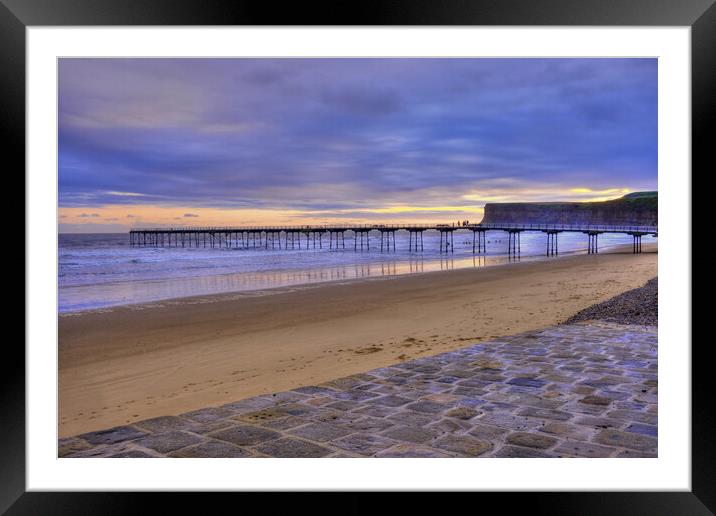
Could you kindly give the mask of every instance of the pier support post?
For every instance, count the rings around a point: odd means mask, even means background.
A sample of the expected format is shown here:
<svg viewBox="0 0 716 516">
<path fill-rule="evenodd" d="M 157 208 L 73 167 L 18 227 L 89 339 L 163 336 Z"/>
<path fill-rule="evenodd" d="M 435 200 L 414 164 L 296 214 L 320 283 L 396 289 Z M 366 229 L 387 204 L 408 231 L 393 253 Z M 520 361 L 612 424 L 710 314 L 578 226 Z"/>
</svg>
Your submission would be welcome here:
<svg viewBox="0 0 716 516">
<path fill-rule="evenodd" d="M 383 252 L 385 247 L 386 252 L 391 252 L 391 237 L 393 240 L 393 249 L 394 251 L 394 246 L 395 230 L 386 230 L 380 229 L 381 237 L 381 252 Z"/>
<path fill-rule="evenodd" d="M 473 229 L 473 244 L 472 248 L 473 254 L 476 252 L 479 254 L 486 251 L 485 244 L 485 230 L 479 230 Z"/>
<path fill-rule="evenodd" d="M 508 254 L 517 255 L 521 254 L 521 231 L 512 230 L 508 232 Z"/>
<path fill-rule="evenodd" d="M 453 230 L 448 230 L 440 229 L 440 252 L 443 253 L 443 236 L 444 234 L 444 239 L 445 253 L 454 253 L 454 239 Z"/>
<path fill-rule="evenodd" d="M 554 255 L 558 255 L 558 231 L 547 231 L 548 240 L 547 251 L 548 256 Z"/>
<path fill-rule="evenodd" d="M 588 233 L 589 239 L 588 254 L 598 254 L 598 233 Z"/>
<path fill-rule="evenodd" d="M 641 243 L 642 235 L 640 234 L 633 234 L 633 254 L 640 254 L 642 251 L 642 247 Z"/>
</svg>

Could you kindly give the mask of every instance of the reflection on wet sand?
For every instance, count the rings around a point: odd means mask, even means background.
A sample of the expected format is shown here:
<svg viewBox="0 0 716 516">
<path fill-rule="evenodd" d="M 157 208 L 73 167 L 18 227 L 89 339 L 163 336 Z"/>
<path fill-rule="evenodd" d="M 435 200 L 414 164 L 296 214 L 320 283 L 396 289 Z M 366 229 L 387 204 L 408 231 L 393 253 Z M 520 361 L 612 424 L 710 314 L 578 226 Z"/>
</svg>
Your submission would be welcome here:
<svg viewBox="0 0 716 516">
<path fill-rule="evenodd" d="M 140 282 L 126 282 L 110 283 L 100 286 L 94 285 L 89 288 L 85 286 L 68 287 L 61 290 L 61 294 L 63 303 L 77 306 L 82 298 L 101 297 L 108 306 L 123 304 L 136 297 L 141 292 L 146 301 L 184 297 L 214 293 L 255 291 L 288 286 L 365 278 L 390 276 L 450 270 L 462 268 L 476 268 L 511 261 L 508 257 L 488 257 L 476 255 L 462 258 L 443 257 L 436 259 L 426 259 L 418 258 L 405 261 L 395 261 L 327 267 L 314 269 L 247 272 L 240 273 L 178 278 Z M 148 297 L 146 291 L 152 292 Z"/>
</svg>

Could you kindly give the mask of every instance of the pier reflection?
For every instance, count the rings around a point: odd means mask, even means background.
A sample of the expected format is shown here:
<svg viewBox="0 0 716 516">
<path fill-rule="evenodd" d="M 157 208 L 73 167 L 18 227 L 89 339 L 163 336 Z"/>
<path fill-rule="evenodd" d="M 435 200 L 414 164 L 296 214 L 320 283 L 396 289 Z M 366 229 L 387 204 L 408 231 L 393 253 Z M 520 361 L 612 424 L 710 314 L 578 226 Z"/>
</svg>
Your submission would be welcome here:
<svg viewBox="0 0 716 516">
<path fill-rule="evenodd" d="M 99 285 L 83 285 L 63 287 L 59 291 L 61 305 L 70 311 L 132 303 L 145 303 L 167 299 L 235 292 L 244 295 L 257 295 L 266 290 L 292 286 L 384 276 L 392 276 L 459 269 L 486 267 L 489 259 L 484 256 L 429 259 L 417 258 L 409 260 L 384 261 L 379 263 L 356 264 L 307 269 L 246 272 L 190 277 L 169 278 L 160 280 L 107 283 Z M 497 263 L 501 260 L 495 257 L 491 260 Z"/>
</svg>

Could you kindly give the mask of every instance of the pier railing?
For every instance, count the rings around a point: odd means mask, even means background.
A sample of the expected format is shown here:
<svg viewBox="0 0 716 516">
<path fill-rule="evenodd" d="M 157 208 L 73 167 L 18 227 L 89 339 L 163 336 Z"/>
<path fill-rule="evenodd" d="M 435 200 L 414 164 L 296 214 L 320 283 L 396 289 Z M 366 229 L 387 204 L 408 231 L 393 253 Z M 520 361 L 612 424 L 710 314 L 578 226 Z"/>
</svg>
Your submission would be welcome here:
<svg viewBox="0 0 716 516">
<path fill-rule="evenodd" d="M 355 224 L 337 225 L 333 224 L 319 225 L 250 226 L 192 226 L 141 228 L 132 228 L 129 233 L 144 232 L 228 232 L 232 233 L 241 232 L 263 232 L 304 231 L 308 232 L 323 231 L 384 230 L 433 230 L 444 231 L 464 229 L 469 230 L 543 231 L 584 232 L 620 233 L 635 233 L 654 234 L 658 233 L 658 226 L 624 225 L 563 224 L 494 223 L 481 223 L 479 224 Z"/>
<path fill-rule="evenodd" d="M 590 232 L 592 231 L 620 233 L 629 233 L 633 232 L 640 233 L 658 233 L 658 226 L 622 225 L 603 225 L 581 224 L 574 225 L 566 224 L 537 224 L 505 223 L 487 223 L 485 224 L 477 224 L 476 226 L 488 229 L 505 230 L 522 230 L 549 231 L 553 230 L 560 231 Z"/>
</svg>

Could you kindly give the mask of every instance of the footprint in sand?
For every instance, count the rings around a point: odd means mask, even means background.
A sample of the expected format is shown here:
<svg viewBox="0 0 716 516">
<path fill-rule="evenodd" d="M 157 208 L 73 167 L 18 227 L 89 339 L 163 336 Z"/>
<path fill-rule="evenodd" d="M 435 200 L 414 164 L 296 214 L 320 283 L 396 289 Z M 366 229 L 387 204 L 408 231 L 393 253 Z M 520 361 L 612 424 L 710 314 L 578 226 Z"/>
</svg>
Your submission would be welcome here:
<svg viewBox="0 0 716 516">
<path fill-rule="evenodd" d="M 356 354 L 370 354 L 382 351 L 382 348 L 378 346 L 372 345 L 367 347 L 358 349 L 353 352 Z"/>
</svg>

